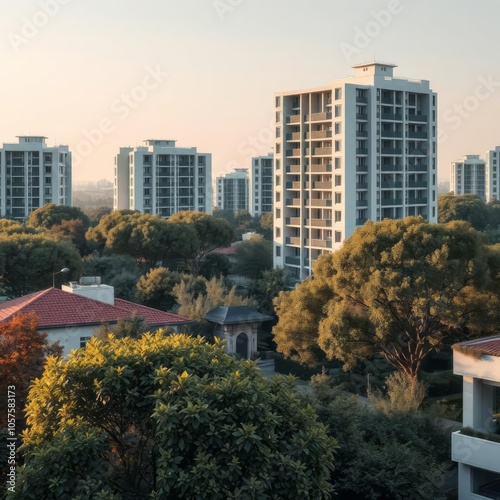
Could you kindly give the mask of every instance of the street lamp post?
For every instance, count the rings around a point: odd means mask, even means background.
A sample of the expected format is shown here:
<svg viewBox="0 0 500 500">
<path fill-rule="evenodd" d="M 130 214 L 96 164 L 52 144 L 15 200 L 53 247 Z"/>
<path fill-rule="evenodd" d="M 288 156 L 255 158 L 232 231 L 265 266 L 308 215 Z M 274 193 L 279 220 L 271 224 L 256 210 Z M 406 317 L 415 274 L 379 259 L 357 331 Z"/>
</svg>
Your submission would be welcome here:
<svg viewBox="0 0 500 500">
<path fill-rule="evenodd" d="M 55 276 L 58 274 L 62 273 L 66 273 L 70 272 L 70 269 L 66 267 L 64 267 L 64 268 L 57 272 L 54 272 L 53 275 L 53 288 L 55 288 Z"/>
</svg>

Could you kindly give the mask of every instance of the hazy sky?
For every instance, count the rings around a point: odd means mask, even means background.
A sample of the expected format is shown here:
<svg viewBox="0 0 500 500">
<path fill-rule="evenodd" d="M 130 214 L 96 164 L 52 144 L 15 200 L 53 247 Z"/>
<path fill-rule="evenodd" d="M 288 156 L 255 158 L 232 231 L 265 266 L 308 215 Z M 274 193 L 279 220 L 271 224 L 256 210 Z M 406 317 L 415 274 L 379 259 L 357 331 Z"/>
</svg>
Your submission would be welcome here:
<svg viewBox="0 0 500 500">
<path fill-rule="evenodd" d="M 120 146 L 138 145 L 148 138 L 176 139 L 179 146 L 197 146 L 199 151 L 213 153 L 214 173 L 224 173 L 237 166 L 247 167 L 251 155 L 266 154 L 272 147 L 273 92 L 319 86 L 352 74 L 351 65 L 375 59 L 398 64 L 394 75 L 430 80 L 432 89 L 439 93 L 439 178 L 448 179 L 450 162 L 466 154 L 480 154 L 500 144 L 500 93 L 499 36 L 500 2 L 491 0 L 239 0 L 0 0 L 0 59 L 2 63 L 0 142 L 16 142 L 15 135 L 48 135 L 48 144 L 68 144 L 74 153 L 74 180 L 112 179 L 114 158 Z"/>
</svg>

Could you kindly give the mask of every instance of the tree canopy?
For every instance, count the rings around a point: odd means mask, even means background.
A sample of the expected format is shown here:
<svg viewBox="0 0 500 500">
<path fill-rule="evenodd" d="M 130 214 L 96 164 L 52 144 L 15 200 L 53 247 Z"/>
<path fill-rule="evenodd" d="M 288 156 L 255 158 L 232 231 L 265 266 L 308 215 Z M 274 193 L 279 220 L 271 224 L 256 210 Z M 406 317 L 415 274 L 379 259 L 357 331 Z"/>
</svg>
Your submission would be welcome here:
<svg viewBox="0 0 500 500">
<path fill-rule="evenodd" d="M 314 277 L 298 285 L 294 291 L 281 293 L 275 302 L 279 322 L 273 330 L 279 351 L 311 364 L 318 358 L 318 350 L 329 359 L 338 359 L 344 362 L 347 368 L 353 367 L 357 360 L 367 358 L 376 353 L 383 355 L 392 365 L 412 378 L 417 377 L 420 364 L 433 349 L 440 348 L 447 342 L 498 331 L 499 307 L 499 281 L 498 256 L 493 248 L 485 246 L 483 237 L 465 222 L 454 222 L 447 224 L 429 224 L 421 218 L 411 217 L 401 220 L 387 220 L 375 223 L 369 221 L 352 235 L 337 252 L 321 257 L 314 270 Z"/>
<path fill-rule="evenodd" d="M 165 336 L 162 332 L 144 335 L 139 339 L 108 337 L 106 342 L 93 338 L 86 348 L 73 352 L 67 361 L 49 357 L 44 375 L 33 384 L 26 409 L 28 426 L 23 436 L 24 465 L 18 473 L 15 493 L 11 497 L 25 500 L 56 497 L 107 498 L 233 498 L 293 498 L 297 496 L 312 500 L 327 498 L 332 488 L 329 481 L 333 466 L 334 439 L 327 436 L 325 427 L 317 422 L 313 408 L 302 403 L 292 381 L 281 377 L 269 380 L 262 376 L 252 362 L 237 360 L 224 354 L 221 345 L 211 345 L 202 340 L 180 335 Z"/>
<path fill-rule="evenodd" d="M 488 210 L 486 205 L 479 196 L 471 194 L 460 195 L 446 194 L 441 194 L 438 198 L 438 214 L 439 222 L 445 223 L 457 220 L 469 221 L 475 229 L 481 231 L 487 228 L 489 216 Z"/>
<path fill-rule="evenodd" d="M 60 225 L 64 221 L 77 220 L 81 221 L 85 229 L 89 228 L 90 222 L 89 218 L 80 208 L 63 205 L 59 205 L 52 203 L 48 203 L 43 206 L 33 211 L 29 216 L 27 220 L 27 224 L 34 227 L 42 227 L 50 230 L 55 225 Z"/>
<path fill-rule="evenodd" d="M 265 240 L 262 235 L 253 235 L 251 238 L 241 243 L 236 247 L 235 262 L 233 266 L 233 273 L 252 279 L 257 279 L 262 276 L 263 271 L 270 270 L 273 266 L 273 257 L 272 252 L 273 246 L 272 242 Z"/>
</svg>

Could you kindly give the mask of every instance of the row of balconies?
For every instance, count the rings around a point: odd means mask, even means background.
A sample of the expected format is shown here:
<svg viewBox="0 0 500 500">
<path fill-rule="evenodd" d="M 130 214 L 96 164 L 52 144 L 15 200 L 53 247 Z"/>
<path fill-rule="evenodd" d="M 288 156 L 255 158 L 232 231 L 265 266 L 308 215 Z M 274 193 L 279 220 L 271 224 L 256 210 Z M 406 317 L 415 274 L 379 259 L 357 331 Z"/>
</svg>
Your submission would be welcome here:
<svg viewBox="0 0 500 500">
<path fill-rule="evenodd" d="M 315 130 L 317 131 L 307 132 L 305 135 L 306 140 L 322 139 L 327 138 L 332 138 L 332 130 Z M 286 140 L 293 142 L 297 142 L 301 141 L 302 136 L 301 132 L 294 132 L 290 134 L 286 134 Z"/>
<path fill-rule="evenodd" d="M 332 241 L 323 239 L 310 239 L 304 238 L 304 246 L 309 246 L 323 248 L 332 248 Z M 284 242 L 288 245 L 301 246 L 301 237 L 287 237 Z"/>
<path fill-rule="evenodd" d="M 303 219 L 305 226 L 320 227 L 332 227 L 332 219 L 317 219 L 313 218 L 311 219 Z M 286 225 L 291 226 L 301 226 L 301 217 L 290 217 L 286 219 Z"/>
</svg>

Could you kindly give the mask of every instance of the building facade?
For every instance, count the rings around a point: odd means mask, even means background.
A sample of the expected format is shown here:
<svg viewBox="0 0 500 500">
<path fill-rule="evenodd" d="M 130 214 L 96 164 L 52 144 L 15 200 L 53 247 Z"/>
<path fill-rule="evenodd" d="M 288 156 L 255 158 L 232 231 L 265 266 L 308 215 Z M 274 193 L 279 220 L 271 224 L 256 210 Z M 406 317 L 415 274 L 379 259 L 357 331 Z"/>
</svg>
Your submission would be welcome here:
<svg viewBox="0 0 500 500">
<path fill-rule="evenodd" d="M 500 159 L 500 146 L 498 146 L 494 149 L 486 152 L 486 176 L 485 180 L 486 186 L 486 200 L 490 201 L 494 199 L 500 199 L 499 179 Z"/>
<path fill-rule="evenodd" d="M 18 136 L 18 143 L 4 143 L 0 153 L 0 216 L 22 220 L 28 217 L 30 213 L 48 203 L 72 205 L 72 162 L 71 153 L 68 146 L 59 146 L 49 147 L 46 143 L 46 137 L 40 136 Z"/>
<path fill-rule="evenodd" d="M 252 216 L 260 216 L 266 213 L 272 213 L 273 209 L 273 171 L 274 155 L 271 153 L 266 156 L 261 156 L 252 158 L 252 164 L 249 173 L 249 211 Z"/>
<path fill-rule="evenodd" d="M 170 140 L 147 140 L 145 146 L 136 148 L 128 147 L 121 148 L 115 159 L 114 194 L 114 210 L 131 209 L 143 212 L 168 217 L 180 211 L 189 210 L 211 213 L 212 209 L 212 163 L 211 154 L 203 153 L 198 153 L 196 147 L 186 148 L 176 146 L 176 141 Z"/>
<path fill-rule="evenodd" d="M 458 492 L 459 500 L 500 499 L 500 336 L 484 337 L 454 345 L 453 350 L 453 372 L 463 377 L 463 430 L 452 433 L 452 460 L 458 463 Z"/>
<path fill-rule="evenodd" d="M 290 276 L 300 280 L 311 274 L 312 265 L 322 253 L 338 249 L 344 240 L 369 219 L 375 221 L 419 215 L 432 222 L 437 222 L 437 197 L 436 132 L 437 96 L 430 88 L 428 81 L 397 78 L 393 76 L 394 65 L 371 63 L 355 66 L 355 76 L 318 88 L 279 93 L 275 95 L 276 131 L 274 184 L 274 266 L 285 268 Z"/>
<path fill-rule="evenodd" d="M 486 164 L 485 160 L 481 159 L 479 155 L 465 155 L 463 159 L 452 163 L 450 173 L 450 190 L 456 195 L 473 194 L 479 196 L 483 201 L 487 201 L 486 190 Z"/>
<path fill-rule="evenodd" d="M 215 205 L 220 209 L 235 212 L 242 210 L 248 211 L 249 207 L 249 186 L 248 169 L 244 168 L 238 168 L 233 172 L 223 175 L 216 178 L 216 201 Z"/>
</svg>

